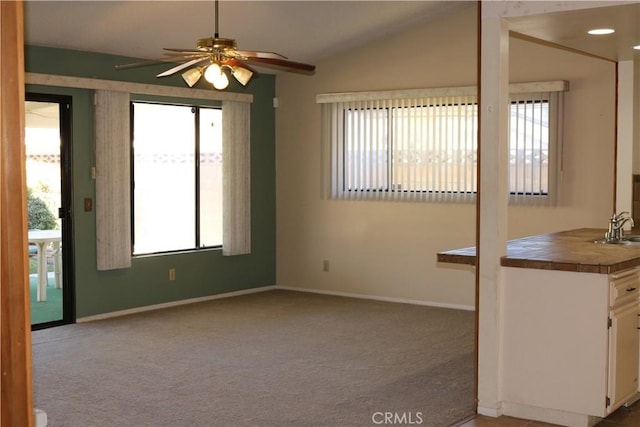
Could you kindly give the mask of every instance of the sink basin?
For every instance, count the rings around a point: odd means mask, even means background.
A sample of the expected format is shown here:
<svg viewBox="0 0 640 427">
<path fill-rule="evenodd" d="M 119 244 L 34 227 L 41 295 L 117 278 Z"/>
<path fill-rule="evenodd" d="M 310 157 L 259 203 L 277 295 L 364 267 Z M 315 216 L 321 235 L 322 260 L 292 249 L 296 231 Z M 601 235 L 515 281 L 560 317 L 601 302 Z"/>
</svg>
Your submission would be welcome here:
<svg viewBox="0 0 640 427">
<path fill-rule="evenodd" d="M 593 243 L 601 244 L 620 245 L 636 246 L 640 246 L 640 235 L 627 235 L 629 236 L 624 236 L 619 240 L 612 240 L 608 241 L 604 239 L 594 240 Z"/>
<path fill-rule="evenodd" d="M 593 243 L 598 244 L 603 244 L 618 245 L 622 245 L 626 243 L 625 241 L 619 240 L 612 240 L 608 241 L 604 239 L 599 239 L 597 240 L 593 240 Z"/>
</svg>

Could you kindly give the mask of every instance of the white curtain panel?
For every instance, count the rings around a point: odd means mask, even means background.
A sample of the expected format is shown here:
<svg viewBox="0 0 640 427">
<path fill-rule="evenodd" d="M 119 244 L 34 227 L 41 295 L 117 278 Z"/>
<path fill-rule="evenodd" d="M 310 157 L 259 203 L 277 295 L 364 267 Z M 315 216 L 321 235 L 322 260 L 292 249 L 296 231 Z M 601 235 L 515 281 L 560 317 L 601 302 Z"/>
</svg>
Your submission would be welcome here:
<svg viewBox="0 0 640 427">
<path fill-rule="evenodd" d="M 130 99 L 129 93 L 103 90 L 96 90 L 95 95 L 95 133 L 96 155 L 96 199 L 95 203 L 96 217 L 97 270 L 123 269 L 131 267 L 130 158 L 130 115 L 129 111 Z"/>
<path fill-rule="evenodd" d="M 223 256 L 247 254 L 251 252 L 251 221 L 250 186 L 250 104 L 242 102 L 222 101 L 223 132 Z"/>
</svg>

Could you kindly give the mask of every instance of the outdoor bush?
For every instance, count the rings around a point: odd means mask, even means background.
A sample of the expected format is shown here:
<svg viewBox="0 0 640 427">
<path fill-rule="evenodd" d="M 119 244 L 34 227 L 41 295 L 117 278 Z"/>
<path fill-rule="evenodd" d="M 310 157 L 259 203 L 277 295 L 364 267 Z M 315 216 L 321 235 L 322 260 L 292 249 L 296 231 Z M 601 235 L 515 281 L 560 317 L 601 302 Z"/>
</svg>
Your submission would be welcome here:
<svg viewBox="0 0 640 427">
<path fill-rule="evenodd" d="M 31 190 L 28 190 L 28 229 L 39 229 L 44 230 L 57 228 L 57 220 L 53 213 L 42 199 L 32 194 Z"/>
</svg>

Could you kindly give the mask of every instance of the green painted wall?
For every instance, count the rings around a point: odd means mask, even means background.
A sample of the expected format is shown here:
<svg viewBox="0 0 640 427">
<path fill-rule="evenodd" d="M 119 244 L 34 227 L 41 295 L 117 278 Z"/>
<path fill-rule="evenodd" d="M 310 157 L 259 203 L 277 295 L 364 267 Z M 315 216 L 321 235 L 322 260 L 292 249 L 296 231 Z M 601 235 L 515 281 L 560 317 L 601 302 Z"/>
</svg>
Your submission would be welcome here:
<svg viewBox="0 0 640 427">
<path fill-rule="evenodd" d="M 275 75 L 260 74 L 244 88 L 237 84 L 230 86 L 229 91 L 252 93 L 255 99 L 251 107 L 251 158 L 252 252 L 249 256 L 223 257 L 220 250 L 207 250 L 133 258 L 132 268 L 105 272 L 96 270 L 95 212 L 83 212 L 83 201 L 85 197 L 95 198 L 95 186 L 90 173 L 94 162 L 93 115 L 93 90 L 26 85 L 29 92 L 72 95 L 73 99 L 73 135 L 72 139 L 73 177 L 73 215 L 76 316 L 81 317 L 246 289 L 273 285 L 275 281 L 275 115 L 272 100 L 275 95 Z M 155 75 L 171 66 L 163 65 L 116 71 L 115 65 L 136 61 L 132 59 L 103 54 L 27 46 L 25 50 L 26 71 L 31 72 L 186 87 L 179 75 L 157 80 Z M 176 280 L 169 282 L 168 268 L 176 268 Z"/>
</svg>

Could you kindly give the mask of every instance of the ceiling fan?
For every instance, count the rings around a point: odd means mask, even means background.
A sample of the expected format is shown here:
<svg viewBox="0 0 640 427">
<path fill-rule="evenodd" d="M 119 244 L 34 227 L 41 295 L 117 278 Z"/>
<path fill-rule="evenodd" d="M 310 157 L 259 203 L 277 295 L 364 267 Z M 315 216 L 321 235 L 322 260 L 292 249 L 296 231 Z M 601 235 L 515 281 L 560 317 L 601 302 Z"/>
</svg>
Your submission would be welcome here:
<svg viewBox="0 0 640 427">
<path fill-rule="evenodd" d="M 217 90 L 223 90 L 228 87 L 229 81 L 226 70 L 240 83 L 245 86 L 256 72 L 248 63 L 260 66 L 291 72 L 310 74 L 315 71 L 315 66 L 288 60 L 285 56 L 272 52 L 238 50 L 234 39 L 220 38 L 218 32 L 218 0 L 215 0 L 215 32 L 213 37 L 199 39 L 195 49 L 183 49 L 165 48 L 165 56 L 155 59 L 116 66 L 117 70 L 132 68 L 163 63 L 182 63 L 157 75 L 157 77 L 166 77 L 186 69 L 182 76 L 189 87 L 193 87 L 203 75 Z"/>
</svg>

